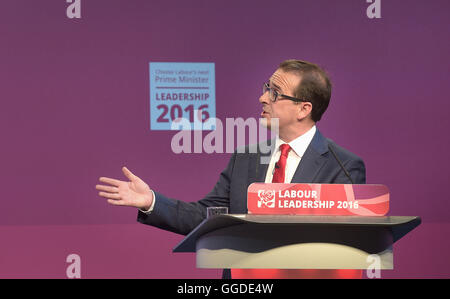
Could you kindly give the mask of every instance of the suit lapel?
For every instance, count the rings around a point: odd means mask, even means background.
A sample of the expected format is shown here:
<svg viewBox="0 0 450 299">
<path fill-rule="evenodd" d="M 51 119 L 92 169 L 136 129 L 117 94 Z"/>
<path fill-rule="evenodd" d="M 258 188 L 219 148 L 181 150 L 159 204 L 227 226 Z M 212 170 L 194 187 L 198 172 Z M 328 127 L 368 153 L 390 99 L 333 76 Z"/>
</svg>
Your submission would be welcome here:
<svg viewBox="0 0 450 299">
<path fill-rule="evenodd" d="M 328 146 L 325 137 L 317 130 L 310 144 L 302 157 L 300 162 L 292 179 L 291 183 L 312 183 L 319 172 L 327 160 L 327 159 L 324 155 L 328 150 Z"/>
<path fill-rule="evenodd" d="M 258 168 L 259 167 L 257 174 L 256 181 L 259 182 L 265 182 L 266 177 L 266 173 L 270 162 L 270 155 L 266 154 L 264 155 L 260 155 L 258 163 L 259 164 Z M 267 157 L 266 163 L 261 163 L 265 157 L 266 159 Z"/>
<path fill-rule="evenodd" d="M 264 182 L 272 153 L 273 153 L 275 143 L 274 140 L 268 140 L 264 146 L 270 146 L 271 150 L 267 153 L 262 152 L 258 146 L 257 153 L 250 154 L 249 166 L 248 183 L 250 184 L 256 182 Z"/>
</svg>

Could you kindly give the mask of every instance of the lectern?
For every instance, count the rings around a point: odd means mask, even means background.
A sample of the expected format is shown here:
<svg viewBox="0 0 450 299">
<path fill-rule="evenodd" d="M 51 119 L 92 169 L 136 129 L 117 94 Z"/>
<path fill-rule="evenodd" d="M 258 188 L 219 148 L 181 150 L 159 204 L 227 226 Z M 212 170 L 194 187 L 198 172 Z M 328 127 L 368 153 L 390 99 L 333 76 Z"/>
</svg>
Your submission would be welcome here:
<svg viewBox="0 0 450 299">
<path fill-rule="evenodd" d="M 394 216 L 365 217 L 361 216 L 322 216 L 288 215 L 227 214 L 214 216 L 205 220 L 174 248 L 172 252 L 196 252 L 197 268 L 273 269 L 366 269 L 373 261 L 369 256 L 374 255 L 380 259 L 380 269 L 393 269 L 393 254 L 392 245 L 421 223 L 420 217 Z"/>
</svg>

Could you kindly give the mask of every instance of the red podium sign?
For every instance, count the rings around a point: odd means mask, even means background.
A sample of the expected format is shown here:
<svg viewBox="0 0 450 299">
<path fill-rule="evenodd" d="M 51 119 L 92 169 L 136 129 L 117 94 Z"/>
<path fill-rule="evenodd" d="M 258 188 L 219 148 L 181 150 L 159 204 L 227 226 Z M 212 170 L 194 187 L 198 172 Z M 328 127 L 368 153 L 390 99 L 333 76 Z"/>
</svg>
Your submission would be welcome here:
<svg viewBox="0 0 450 299">
<path fill-rule="evenodd" d="M 342 184 L 293 184 L 271 183 L 253 183 L 248 188 L 247 206 L 249 214 L 309 215 L 372 216 L 382 216 L 386 215 L 389 209 L 389 189 L 384 185 L 374 185 L 366 184 L 362 185 Z"/>
</svg>

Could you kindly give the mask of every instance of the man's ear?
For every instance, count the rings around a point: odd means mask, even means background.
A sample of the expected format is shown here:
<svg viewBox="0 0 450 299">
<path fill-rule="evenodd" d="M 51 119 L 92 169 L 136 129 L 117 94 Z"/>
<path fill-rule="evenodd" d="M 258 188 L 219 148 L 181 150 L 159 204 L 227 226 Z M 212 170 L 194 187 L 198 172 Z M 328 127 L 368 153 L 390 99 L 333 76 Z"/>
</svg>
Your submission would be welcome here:
<svg viewBox="0 0 450 299">
<path fill-rule="evenodd" d="M 312 114 L 312 103 L 310 102 L 300 102 L 298 106 L 299 106 L 298 115 L 298 120 L 302 120 L 308 117 L 312 119 L 311 112 Z"/>
</svg>

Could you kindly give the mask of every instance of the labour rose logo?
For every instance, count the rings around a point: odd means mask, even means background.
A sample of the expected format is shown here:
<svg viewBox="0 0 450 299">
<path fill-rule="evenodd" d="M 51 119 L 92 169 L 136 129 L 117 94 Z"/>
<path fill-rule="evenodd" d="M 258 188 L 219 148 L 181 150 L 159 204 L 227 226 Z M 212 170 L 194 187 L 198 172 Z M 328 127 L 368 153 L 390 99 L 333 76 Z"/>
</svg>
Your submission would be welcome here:
<svg viewBox="0 0 450 299">
<path fill-rule="evenodd" d="M 257 204 L 258 208 L 261 208 L 263 205 L 269 208 L 274 208 L 275 206 L 275 190 L 258 190 L 258 194 L 259 200 Z"/>
</svg>

